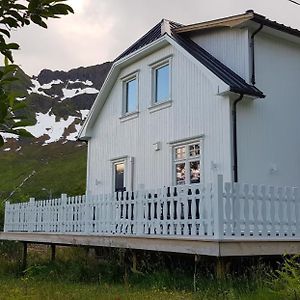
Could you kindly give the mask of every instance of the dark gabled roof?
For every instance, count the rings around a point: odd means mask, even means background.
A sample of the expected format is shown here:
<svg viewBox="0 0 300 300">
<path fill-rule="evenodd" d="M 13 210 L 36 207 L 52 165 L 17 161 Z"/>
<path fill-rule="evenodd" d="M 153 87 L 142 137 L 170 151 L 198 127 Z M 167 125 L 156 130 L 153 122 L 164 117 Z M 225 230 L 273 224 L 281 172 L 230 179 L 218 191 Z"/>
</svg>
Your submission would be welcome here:
<svg viewBox="0 0 300 300">
<path fill-rule="evenodd" d="M 182 47 L 207 68 L 223 81 L 230 86 L 230 91 L 237 93 L 263 98 L 264 94 L 258 89 L 256 87 L 249 84 L 242 78 L 232 70 L 190 39 L 185 35 L 176 34 L 177 29 L 185 26 L 181 24 L 163 19 L 161 22 L 156 25 L 149 31 L 115 59 L 117 61 L 136 51 L 158 39 L 167 33 L 171 37 Z"/>
<path fill-rule="evenodd" d="M 250 20 L 263 25 L 266 26 L 267 26 L 276 30 L 290 34 L 297 37 L 300 37 L 300 31 L 296 29 L 277 22 L 266 18 L 265 16 L 261 15 L 258 14 L 252 11 L 246 11 L 249 13 L 253 12 L 253 18 Z"/>
<path fill-rule="evenodd" d="M 169 24 L 171 30 L 175 29 L 183 25 L 172 21 L 171 21 L 163 19 L 163 20 L 156 25 L 145 34 L 132 45 L 118 56 L 115 60 L 116 61 L 130 54 L 147 45 L 158 39 L 163 36 L 164 33 L 162 29 L 165 24 Z"/>
</svg>

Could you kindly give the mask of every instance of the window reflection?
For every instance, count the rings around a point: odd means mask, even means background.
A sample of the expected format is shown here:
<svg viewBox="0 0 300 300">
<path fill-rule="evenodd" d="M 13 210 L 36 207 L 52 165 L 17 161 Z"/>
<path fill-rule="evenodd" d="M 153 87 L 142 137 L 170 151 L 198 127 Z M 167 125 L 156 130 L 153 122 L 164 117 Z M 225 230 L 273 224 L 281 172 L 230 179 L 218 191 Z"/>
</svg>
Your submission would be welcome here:
<svg viewBox="0 0 300 300">
<path fill-rule="evenodd" d="M 126 90 L 125 109 L 125 113 L 128 113 L 133 112 L 137 110 L 137 79 L 135 78 L 127 82 L 126 83 Z"/>
<path fill-rule="evenodd" d="M 185 184 L 185 163 L 178 163 L 180 164 L 176 164 L 176 184 L 179 185 Z"/>
<path fill-rule="evenodd" d="M 161 102 L 169 99 L 169 65 L 165 65 L 165 66 L 160 67 L 155 70 L 155 102 Z"/>
</svg>

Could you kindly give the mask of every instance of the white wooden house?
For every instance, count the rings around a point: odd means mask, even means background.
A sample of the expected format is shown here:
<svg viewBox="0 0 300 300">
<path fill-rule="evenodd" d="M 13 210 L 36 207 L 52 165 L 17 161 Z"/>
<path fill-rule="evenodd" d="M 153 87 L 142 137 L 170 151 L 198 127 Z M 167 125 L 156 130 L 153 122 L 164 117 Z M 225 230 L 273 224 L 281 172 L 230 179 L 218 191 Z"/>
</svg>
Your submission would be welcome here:
<svg viewBox="0 0 300 300">
<path fill-rule="evenodd" d="M 80 139 L 88 140 L 87 191 L 84 197 L 68 197 L 64 195 L 58 199 L 15 204 L 6 203 L 5 218 L 5 230 L 0 239 L 9 239 L 66 244 L 82 244 L 202 254 L 218 256 L 295 253 L 300 252 L 300 190 L 294 187 L 300 186 L 300 99 L 298 94 L 300 75 L 300 32 L 250 11 L 243 14 L 197 24 L 185 25 L 166 20 L 161 21 L 116 59 L 80 133 Z"/>
<path fill-rule="evenodd" d="M 79 137 L 88 141 L 87 194 L 109 193 L 121 189 L 138 190 L 199 182 L 211 182 L 217 174 L 223 174 L 225 180 L 280 185 L 300 185 L 300 145 L 299 124 L 300 102 L 298 91 L 300 72 L 300 32 L 270 20 L 249 10 L 244 14 L 187 26 L 163 20 L 117 58 L 93 106 Z"/>
</svg>

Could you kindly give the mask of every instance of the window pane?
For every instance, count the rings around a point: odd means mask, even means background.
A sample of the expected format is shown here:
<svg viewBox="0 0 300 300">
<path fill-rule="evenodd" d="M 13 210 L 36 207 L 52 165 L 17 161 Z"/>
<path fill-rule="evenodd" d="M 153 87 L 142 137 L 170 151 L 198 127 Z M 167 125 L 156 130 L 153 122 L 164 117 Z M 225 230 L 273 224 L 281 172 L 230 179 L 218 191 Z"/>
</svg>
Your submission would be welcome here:
<svg viewBox="0 0 300 300">
<path fill-rule="evenodd" d="M 125 164 L 123 163 L 117 163 L 119 164 L 115 164 L 115 190 L 116 192 L 120 191 L 124 191 L 124 176 Z"/>
<path fill-rule="evenodd" d="M 185 184 L 185 163 L 179 163 L 181 164 L 176 164 L 176 184 L 179 185 Z"/>
<path fill-rule="evenodd" d="M 155 101 L 158 102 L 159 102 L 170 99 L 169 98 L 169 65 L 165 65 L 165 66 L 159 68 L 155 70 L 155 81 L 156 86 L 155 97 Z"/>
<path fill-rule="evenodd" d="M 190 157 L 199 156 L 200 154 L 200 145 L 198 144 L 194 144 L 196 145 L 190 145 L 189 148 L 189 153 Z"/>
<path fill-rule="evenodd" d="M 190 183 L 200 183 L 200 161 L 192 161 L 194 162 L 190 162 Z"/>
<path fill-rule="evenodd" d="M 137 80 L 135 79 L 132 80 L 127 82 L 126 85 L 126 102 L 125 111 L 126 113 L 131 112 L 133 112 L 137 110 Z"/>
<path fill-rule="evenodd" d="M 175 149 L 175 158 L 176 160 L 185 159 L 185 146 L 178 148 Z"/>
</svg>

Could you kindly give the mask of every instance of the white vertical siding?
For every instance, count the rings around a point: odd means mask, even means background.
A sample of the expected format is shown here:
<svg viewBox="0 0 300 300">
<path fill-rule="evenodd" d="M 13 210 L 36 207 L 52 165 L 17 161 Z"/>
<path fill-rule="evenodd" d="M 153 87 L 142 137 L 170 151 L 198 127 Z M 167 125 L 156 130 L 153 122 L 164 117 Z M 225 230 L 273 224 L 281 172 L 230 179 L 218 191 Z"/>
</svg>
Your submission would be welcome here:
<svg viewBox="0 0 300 300">
<path fill-rule="evenodd" d="M 249 54 L 248 29 L 244 28 L 243 29 L 235 28 L 221 28 L 213 29 L 192 34 L 190 38 L 199 45 L 223 63 L 234 71 L 248 82 L 249 80 Z"/>
<path fill-rule="evenodd" d="M 299 94 L 300 66 L 300 46 L 284 40 L 270 36 L 260 32 L 255 38 L 255 53 L 256 75 L 257 87 L 261 89 L 266 95 L 265 99 L 250 101 L 243 101 L 238 104 L 238 133 L 239 175 L 240 181 L 245 182 L 262 183 L 278 185 L 292 185 L 299 186 L 300 182 L 300 98 Z"/>
<path fill-rule="evenodd" d="M 134 189 L 148 189 L 172 185 L 172 154 L 170 142 L 181 139 L 185 139 L 204 134 L 204 168 L 203 173 L 205 181 L 210 182 L 216 172 L 223 173 L 227 181 L 231 179 L 230 137 L 230 106 L 229 99 L 216 95 L 218 88 L 216 81 L 212 81 L 210 73 L 202 70 L 193 62 L 172 46 L 168 46 L 122 70 L 94 126 L 89 148 L 89 165 L 88 192 L 94 194 L 112 192 L 112 166 L 111 159 L 123 156 L 134 157 Z M 172 54 L 172 106 L 155 112 L 150 113 L 148 108 L 151 102 L 151 71 L 150 64 Z M 121 78 L 135 70 L 139 70 L 139 117 L 124 122 L 120 121 L 122 98 L 122 85 Z M 152 145 L 157 142 L 161 142 L 161 150 L 155 152 Z M 212 161 L 217 164 L 218 170 L 212 170 L 211 165 Z"/>
</svg>

